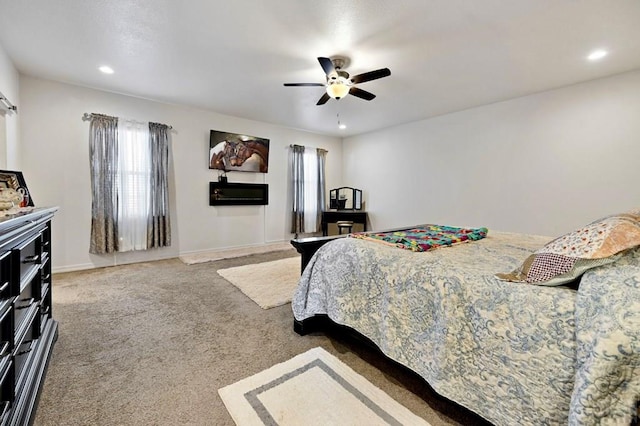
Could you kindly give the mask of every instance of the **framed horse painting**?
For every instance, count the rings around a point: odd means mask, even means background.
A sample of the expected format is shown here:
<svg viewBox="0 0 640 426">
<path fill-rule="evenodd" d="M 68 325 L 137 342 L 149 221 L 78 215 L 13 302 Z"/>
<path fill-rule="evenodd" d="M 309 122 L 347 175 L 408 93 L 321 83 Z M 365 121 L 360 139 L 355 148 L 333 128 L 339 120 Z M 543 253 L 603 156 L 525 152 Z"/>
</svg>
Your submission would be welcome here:
<svg viewBox="0 0 640 426">
<path fill-rule="evenodd" d="M 219 131 L 211 130 L 210 135 L 209 158 L 209 168 L 225 171 L 237 171 L 267 173 L 268 169 L 269 147 L 269 139 L 260 138 L 252 136 Z"/>
</svg>

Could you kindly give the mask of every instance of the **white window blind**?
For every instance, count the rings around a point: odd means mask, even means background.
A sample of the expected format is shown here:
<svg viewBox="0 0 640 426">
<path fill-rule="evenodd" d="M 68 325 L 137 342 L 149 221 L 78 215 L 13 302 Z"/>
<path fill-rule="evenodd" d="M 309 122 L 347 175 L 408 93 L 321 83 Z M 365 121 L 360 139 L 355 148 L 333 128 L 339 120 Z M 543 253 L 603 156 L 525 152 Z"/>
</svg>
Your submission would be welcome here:
<svg viewBox="0 0 640 426">
<path fill-rule="evenodd" d="M 150 189 L 151 168 L 149 138 L 149 124 L 129 120 L 119 119 L 118 126 L 118 170 L 117 181 L 119 198 L 118 203 L 118 215 L 117 219 L 118 227 L 119 251 L 143 250 L 147 249 L 147 224 L 151 198 Z"/>
<path fill-rule="evenodd" d="M 318 201 L 318 182 L 319 178 L 318 167 L 318 158 L 316 149 L 306 149 L 304 153 L 304 228 L 304 233 L 312 233 L 316 232 L 318 227 L 317 218 L 319 208 Z"/>
</svg>

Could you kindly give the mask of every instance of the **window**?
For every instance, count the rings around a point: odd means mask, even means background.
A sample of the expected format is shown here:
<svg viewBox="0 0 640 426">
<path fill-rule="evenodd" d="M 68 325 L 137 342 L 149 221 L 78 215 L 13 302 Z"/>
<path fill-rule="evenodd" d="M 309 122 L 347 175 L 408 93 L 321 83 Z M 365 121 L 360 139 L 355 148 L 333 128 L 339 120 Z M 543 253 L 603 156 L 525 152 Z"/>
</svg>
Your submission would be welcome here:
<svg viewBox="0 0 640 426">
<path fill-rule="evenodd" d="M 319 214 L 319 203 L 318 184 L 319 180 L 318 167 L 318 155 L 315 149 L 306 149 L 303 158 L 304 166 L 304 228 L 303 232 L 308 233 L 315 233 L 318 229 L 318 223 L 317 218 Z"/>
<path fill-rule="evenodd" d="M 151 163 L 149 145 L 149 132 L 148 123 L 141 123 L 129 120 L 120 119 L 118 123 L 118 138 L 119 142 L 117 158 L 118 164 L 116 181 L 118 196 L 118 208 L 117 215 L 119 251 L 142 250 L 147 249 L 147 222 L 149 214 L 150 202 Z"/>
<path fill-rule="evenodd" d="M 171 246 L 171 230 L 169 212 L 168 181 L 169 147 L 169 126 L 161 123 L 142 123 L 99 114 L 84 114 L 91 122 L 89 142 L 90 152 L 92 199 L 90 253 L 99 254 L 164 247 Z"/>
<path fill-rule="evenodd" d="M 293 207 L 292 212 L 292 223 L 291 232 L 297 235 L 301 233 L 314 233 L 318 231 L 320 224 L 321 213 L 325 208 L 326 189 L 325 180 L 325 162 L 327 151 L 323 149 L 307 148 L 297 145 L 292 145 L 290 153 L 291 181 Z"/>
</svg>

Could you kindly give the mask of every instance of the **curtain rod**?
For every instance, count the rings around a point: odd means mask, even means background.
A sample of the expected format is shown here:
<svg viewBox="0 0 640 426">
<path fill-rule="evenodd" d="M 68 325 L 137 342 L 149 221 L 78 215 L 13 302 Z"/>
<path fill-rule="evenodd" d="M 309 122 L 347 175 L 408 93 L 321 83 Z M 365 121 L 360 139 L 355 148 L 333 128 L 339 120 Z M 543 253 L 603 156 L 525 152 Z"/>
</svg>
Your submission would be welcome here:
<svg viewBox="0 0 640 426">
<path fill-rule="evenodd" d="M 17 106 L 13 105 L 0 91 L 0 102 L 2 102 L 5 106 L 5 107 L 8 111 L 12 111 L 16 113 L 17 113 Z"/>
<path fill-rule="evenodd" d="M 294 148 L 295 146 L 299 146 L 304 148 L 308 148 L 317 149 L 324 151 L 328 153 L 328 150 L 327 150 L 323 148 L 319 148 L 307 147 L 303 145 L 291 144 L 289 146 L 290 148 Z"/>
<path fill-rule="evenodd" d="M 92 117 L 95 114 L 91 113 L 84 113 L 82 119 L 84 121 L 89 121 Z M 170 125 L 167 125 L 168 130 L 169 129 L 173 129 L 174 128 Z M 97 114 L 95 115 L 99 115 L 101 114 Z"/>
</svg>

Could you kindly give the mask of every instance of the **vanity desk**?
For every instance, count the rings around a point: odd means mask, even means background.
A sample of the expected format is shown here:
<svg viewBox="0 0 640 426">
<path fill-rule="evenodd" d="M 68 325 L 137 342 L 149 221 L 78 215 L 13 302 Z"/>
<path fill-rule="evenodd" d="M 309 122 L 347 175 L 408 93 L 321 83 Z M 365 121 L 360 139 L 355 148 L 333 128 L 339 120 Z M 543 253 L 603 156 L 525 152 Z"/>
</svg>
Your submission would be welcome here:
<svg viewBox="0 0 640 426">
<path fill-rule="evenodd" d="M 322 236 L 328 236 L 328 223 L 336 223 L 340 221 L 349 221 L 355 224 L 362 224 L 364 233 L 367 231 L 367 212 L 362 210 L 363 206 L 362 192 L 360 189 L 349 187 L 341 187 L 330 190 L 329 206 L 331 210 L 322 212 L 321 219 Z"/>
<path fill-rule="evenodd" d="M 336 223 L 339 221 L 351 221 L 355 224 L 362 224 L 364 228 L 363 231 L 367 232 L 367 214 L 365 211 L 343 210 L 331 210 L 322 212 L 321 221 L 322 234 L 327 237 L 328 233 L 328 223 Z"/>
</svg>

